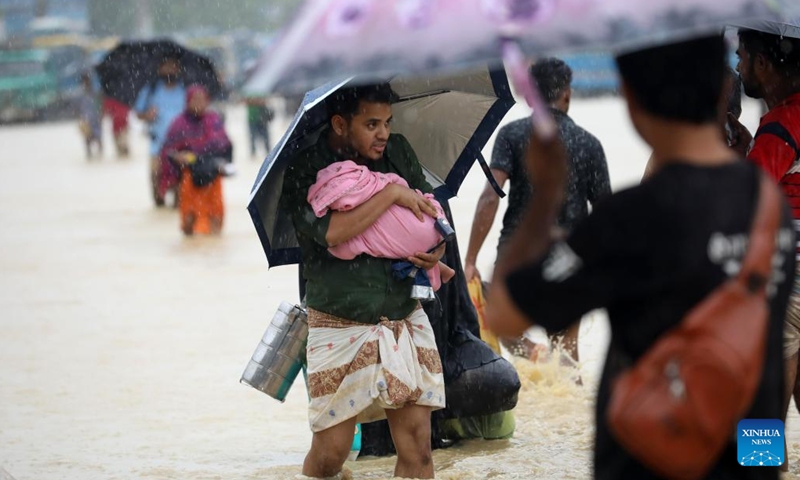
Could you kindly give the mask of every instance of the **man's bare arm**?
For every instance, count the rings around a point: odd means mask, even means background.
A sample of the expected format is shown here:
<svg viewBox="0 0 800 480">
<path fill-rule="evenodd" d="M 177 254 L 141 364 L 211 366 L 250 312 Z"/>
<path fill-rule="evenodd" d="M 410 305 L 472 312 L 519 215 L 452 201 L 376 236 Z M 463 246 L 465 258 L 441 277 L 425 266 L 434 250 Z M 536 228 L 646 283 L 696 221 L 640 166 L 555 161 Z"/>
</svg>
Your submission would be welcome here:
<svg viewBox="0 0 800 480">
<path fill-rule="evenodd" d="M 465 260 L 465 274 L 468 281 L 476 276 L 480 279 L 480 274 L 476 267 L 477 257 L 482 247 L 494 221 L 501 200 L 488 181 L 478 201 L 472 225 L 467 254 Z M 496 169 L 491 169 L 491 172 L 499 186 L 503 188 L 508 178 L 508 174 L 502 170 Z"/>
</svg>

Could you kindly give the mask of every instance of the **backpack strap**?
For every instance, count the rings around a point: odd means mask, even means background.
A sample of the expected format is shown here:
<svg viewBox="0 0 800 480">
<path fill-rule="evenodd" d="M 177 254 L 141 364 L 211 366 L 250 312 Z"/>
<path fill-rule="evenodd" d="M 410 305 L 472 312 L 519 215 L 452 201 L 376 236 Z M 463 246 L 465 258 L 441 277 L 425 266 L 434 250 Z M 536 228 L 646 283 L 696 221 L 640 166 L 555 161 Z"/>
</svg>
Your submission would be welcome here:
<svg viewBox="0 0 800 480">
<path fill-rule="evenodd" d="M 499 185 L 491 171 L 490 167 L 487 163 L 485 158 L 481 152 L 478 152 L 477 156 L 477 160 L 483 172 L 486 177 L 488 182 L 498 196 L 500 198 L 504 198 L 506 194 Z"/>
<path fill-rule="evenodd" d="M 797 142 L 785 126 L 778 122 L 772 122 L 764 125 L 758 129 L 754 138 L 755 139 L 763 135 L 767 134 L 775 136 L 782 140 L 791 148 L 795 151 L 796 158 L 800 158 L 800 147 L 798 147 Z"/>
<path fill-rule="evenodd" d="M 771 275 L 772 265 L 772 258 L 775 248 L 776 237 L 780 222 L 781 211 L 780 194 L 777 186 L 764 174 L 760 174 L 758 202 L 752 224 L 749 239 L 749 246 L 740 271 L 736 279 L 741 282 L 753 293 L 763 291 Z"/>
</svg>

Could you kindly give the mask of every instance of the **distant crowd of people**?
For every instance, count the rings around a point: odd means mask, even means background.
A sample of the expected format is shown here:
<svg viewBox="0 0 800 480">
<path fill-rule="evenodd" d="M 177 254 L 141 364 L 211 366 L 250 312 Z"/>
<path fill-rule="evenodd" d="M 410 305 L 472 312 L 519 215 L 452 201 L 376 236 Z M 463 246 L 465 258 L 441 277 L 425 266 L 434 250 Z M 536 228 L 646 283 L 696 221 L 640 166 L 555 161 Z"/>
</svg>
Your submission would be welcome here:
<svg viewBox="0 0 800 480">
<path fill-rule="evenodd" d="M 163 57 L 158 69 L 157 80 L 141 90 L 132 106 L 101 94 L 100 89 L 89 73 L 83 76 L 83 92 L 79 101 L 79 126 L 85 142 L 87 159 L 103 156 L 102 121 L 104 116 L 110 117 L 117 156 L 121 158 L 129 157 L 129 116 L 132 111 L 146 126 L 150 142 L 149 151 L 151 190 L 154 203 L 159 208 L 168 204 L 180 210 L 181 230 L 187 235 L 221 233 L 224 216 L 224 204 L 221 178 L 232 174 L 233 148 L 225 128 L 223 116 L 210 108 L 211 98 L 203 86 L 186 84 L 181 77 L 180 58 L 168 55 Z M 244 100 L 246 104 L 251 156 L 255 158 L 261 145 L 267 154 L 270 150 L 269 123 L 275 115 L 264 97 L 249 97 Z"/>
</svg>

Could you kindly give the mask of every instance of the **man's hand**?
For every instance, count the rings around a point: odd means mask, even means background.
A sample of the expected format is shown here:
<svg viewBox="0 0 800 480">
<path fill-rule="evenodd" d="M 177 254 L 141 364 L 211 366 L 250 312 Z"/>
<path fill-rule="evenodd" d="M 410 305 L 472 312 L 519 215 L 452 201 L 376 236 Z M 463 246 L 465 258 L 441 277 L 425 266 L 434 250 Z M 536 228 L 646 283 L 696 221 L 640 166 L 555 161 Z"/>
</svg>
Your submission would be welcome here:
<svg viewBox="0 0 800 480">
<path fill-rule="evenodd" d="M 474 278 L 478 278 L 479 282 L 482 278 L 474 262 L 469 262 L 469 261 L 465 263 L 464 270 L 467 282 L 471 281 Z"/>
<path fill-rule="evenodd" d="M 182 165 L 188 165 L 194 163 L 196 160 L 196 156 L 193 152 L 189 151 L 180 151 L 172 155 L 172 158 Z"/>
<path fill-rule="evenodd" d="M 157 117 L 159 111 L 154 107 L 150 107 L 150 108 L 138 116 L 140 119 L 148 123 L 153 123 Z"/>
<path fill-rule="evenodd" d="M 390 185 L 395 196 L 394 204 L 410 209 L 422 223 L 425 214 L 433 218 L 437 218 L 438 214 L 432 202 L 412 189 L 395 184 Z"/>
<path fill-rule="evenodd" d="M 444 255 L 446 246 L 447 245 L 443 244 L 431 253 L 418 252 L 413 256 L 408 258 L 407 260 L 416 266 L 425 270 L 429 270 L 435 267 Z"/>
<path fill-rule="evenodd" d="M 743 157 L 746 157 L 753 139 L 752 135 L 746 127 L 732 114 L 729 112 L 727 116 L 728 120 L 728 125 L 731 130 L 731 148 L 733 149 Z"/>
<path fill-rule="evenodd" d="M 558 226 L 553 226 L 550 233 L 551 237 L 554 242 L 562 241 L 566 240 L 568 236 L 567 231 L 562 228 Z"/>
</svg>

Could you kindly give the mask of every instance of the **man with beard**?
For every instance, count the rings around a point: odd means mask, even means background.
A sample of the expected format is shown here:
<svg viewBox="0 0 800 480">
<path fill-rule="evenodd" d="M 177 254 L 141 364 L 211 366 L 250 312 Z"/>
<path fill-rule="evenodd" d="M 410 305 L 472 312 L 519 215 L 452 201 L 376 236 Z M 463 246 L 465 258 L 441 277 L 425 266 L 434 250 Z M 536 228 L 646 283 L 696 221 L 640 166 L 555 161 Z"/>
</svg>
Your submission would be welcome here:
<svg viewBox="0 0 800 480">
<path fill-rule="evenodd" d="M 392 273 L 393 260 L 361 255 L 351 260 L 341 260 L 330 254 L 328 248 L 341 244 L 362 233 L 393 205 L 409 208 L 421 221 L 424 214 L 436 218 L 436 211 L 430 201 L 416 191 L 433 193 L 414 152 L 404 136 L 391 133 L 392 103 L 397 97 L 387 84 L 342 88 L 326 101 L 329 123 L 314 144 L 296 154 L 286 170 L 281 205 L 291 216 L 302 254 L 309 328 L 307 355 L 308 366 L 309 420 L 313 434 L 312 445 L 303 465 L 303 475 L 313 478 L 341 478 L 341 470 L 350 450 L 356 425 L 387 418 L 398 454 L 395 476 L 410 478 L 433 478 L 430 424 L 430 411 L 445 407 L 442 367 L 429 320 L 417 300 L 410 298 L 413 278 L 396 279 Z M 376 172 L 397 174 L 408 182 L 410 188 L 391 183 L 355 209 L 339 212 L 330 211 L 318 219 L 309 204 L 308 193 L 320 170 L 342 160 L 351 160 Z M 443 245 L 431 253 L 420 252 L 407 260 L 424 269 L 433 268 L 445 253 Z"/>
<path fill-rule="evenodd" d="M 761 119 L 755 138 L 739 123 L 731 119 L 740 153 L 746 154 L 748 159 L 758 165 L 774 179 L 782 188 L 792 209 L 796 230 L 800 224 L 800 135 L 800 40 L 742 28 L 739 32 L 738 68 L 746 95 L 758 99 L 763 99 L 769 110 Z M 800 285 L 796 281 L 788 308 L 785 323 L 783 355 L 785 360 L 785 390 L 783 416 L 785 422 L 793 389 L 797 383 L 800 346 Z M 783 466 L 784 470 L 788 470 L 788 461 Z"/>
<path fill-rule="evenodd" d="M 186 108 L 186 87 L 180 80 L 181 66 L 178 58 L 171 56 L 164 56 L 158 70 L 158 81 L 143 88 L 137 97 L 134 108 L 139 119 L 147 123 L 151 142 L 150 148 L 152 191 L 155 204 L 162 207 L 165 203 L 165 196 L 168 191 L 175 191 L 178 185 L 180 177 L 180 172 L 177 166 L 164 161 L 160 157 L 160 152 L 169 129 L 174 119 L 178 117 Z"/>
</svg>

